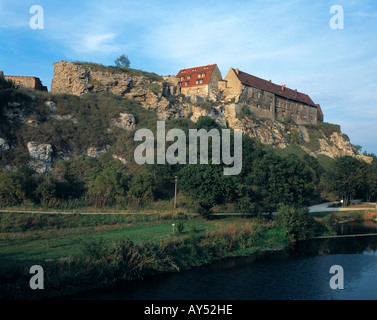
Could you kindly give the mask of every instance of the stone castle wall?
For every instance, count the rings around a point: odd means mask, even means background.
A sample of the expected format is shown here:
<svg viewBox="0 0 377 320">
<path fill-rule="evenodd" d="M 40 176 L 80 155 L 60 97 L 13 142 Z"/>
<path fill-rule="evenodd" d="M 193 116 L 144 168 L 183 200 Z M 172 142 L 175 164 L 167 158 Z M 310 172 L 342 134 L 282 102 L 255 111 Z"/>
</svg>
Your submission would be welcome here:
<svg viewBox="0 0 377 320">
<path fill-rule="evenodd" d="M 13 81 L 16 86 L 16 87 L 36 90 L 47 91 L 46 87 L 42 85 L 42 83 L 39 78 L 34 77 L 22 76 L 4 76 L 5 79 Z"/>
<path fill-rule="evenodd" d="M 255 88 L 246 86 L 242 86 L 242 92 L 239 96 L 238 103 L 249 105 L 251 111 L 255 116 L 263 118 L 269 118 L 273 120 L 278 120 L 282 121 L 285 117 L 290 116 L 297 124 L 318 123 L 317 109 L 312 106 L 285 98 L 281 97 L 270 92 Z"/>
</svg>

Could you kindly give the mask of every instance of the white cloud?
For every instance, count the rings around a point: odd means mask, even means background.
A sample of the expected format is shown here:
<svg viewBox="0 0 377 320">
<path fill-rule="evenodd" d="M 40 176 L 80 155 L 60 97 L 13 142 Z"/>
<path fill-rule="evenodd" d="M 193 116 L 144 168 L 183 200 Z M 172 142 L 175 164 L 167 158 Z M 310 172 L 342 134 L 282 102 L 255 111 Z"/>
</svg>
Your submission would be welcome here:
<svg viewBox="0 0 377 320">
<path fill-rule="evenodd" d="M 78 52 L 106 52 L 110 53 L 119 50 L 119 46 L 116 43 L 116 35 L 113 33 L 108 33 L 104 34 L 94 34 L 96 35 L 88 34 L 80 35 L 76 41 L 79 44 L 74 49 Z"/>
</svg>

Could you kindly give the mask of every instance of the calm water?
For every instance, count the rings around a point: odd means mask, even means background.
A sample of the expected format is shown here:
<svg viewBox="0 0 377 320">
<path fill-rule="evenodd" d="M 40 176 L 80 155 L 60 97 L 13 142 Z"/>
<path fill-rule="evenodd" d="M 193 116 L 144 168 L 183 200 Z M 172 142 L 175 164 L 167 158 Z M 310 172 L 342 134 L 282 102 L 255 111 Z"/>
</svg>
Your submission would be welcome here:
<svg viewBox="0 0 377 320">
<path fill-rule="evenodd" d="M 301 242 L 287 250 L 265 254 L 255 257 L 243 257 L 228 259 L 188 271 L 147 278 L 120 285 L 114 288 L 101 289 L 77 296 L 76 299 L 129 299 L 142 300 L 146 299 L 157 300 L 177 300 L 214 299 L 219 300 L 230 299 L 246 300 L 253 299 L 308 299 L 312 300 L 337 299 L 377 299 L 377 236 L 366 236 L 337 239 L 320 239 Z M 329 285 L 330 278 L 334 275 L 328 272 L 333 265 L 341 265 L 344 270 L 344 290 L 332 290 Z M 364 232 L 377 232 L 377 223 L 363 223 L 350 226 L 343 226 L 343 234 L 351 231 Z"/>
</svg>

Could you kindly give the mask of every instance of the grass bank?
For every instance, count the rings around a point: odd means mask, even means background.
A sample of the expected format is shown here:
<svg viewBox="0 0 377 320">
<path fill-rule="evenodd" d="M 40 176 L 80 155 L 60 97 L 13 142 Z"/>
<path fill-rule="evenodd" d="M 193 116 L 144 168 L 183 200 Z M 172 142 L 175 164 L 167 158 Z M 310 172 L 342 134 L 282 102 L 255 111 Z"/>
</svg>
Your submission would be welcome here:
<svg viewBox="0 0 377 320">
<path fill-rule="evenodd" d="M 189 216 L 184 214 L 128 215 L 123 214 L 115 215 L 102 214 L 94 215 L 60 215 L 13 213 L 0 213 L 0 262 L 2 266 L 0 274 L 1 287 L 0 292 L 0 299 L 21 299 L 48 298 L 111 285 L 119 281 L 139 278 L 145 275 L 184 270 L 232 255 L 249 254 L 267 248 L 284 247 L 288 242 L 287 237 L 271 223 L 262 219 L 241 217 L 226 217 L 218 216 L 211 220 L 206 220 L 198 216 Z M 37 264 L 43 266 L 45 279 L 45 290 L 30 290 L 29 283 L 31 276 L 29 272 L 30 267 Z M 180 233 L 172 234 L 172 222 L 177 229 L 179 223 L 185 227 Z"/>
<path fill-rule="evenodd" d="M 286 232 L 273 221 L 268 221 L 262 218 L 235 216 L 217 216 L 210 220 L 206 220 L 199 216 L 183 214 L 131 214 L 61 215 L 21 213 L 0 213 L 0 263 L 2 267 L 0 273 L 0 299 L 40 299 L 73 294 L 88 290 L 115 285 L 120 281 L 136 279 L 148 275 L 185 270 L 231 256 L 248 255 L 265 250 L 274 249 L 281 249 L 287 246 L 291 239 Z M 321 235 L 332 235 L 332 225 L 341 221 L 366 220 L 376 220 L 376 212 L 351 211 L 332 213 L 328 212 L 311 214 L 321 225 Z M 29 286 L 31 276 L 29 272 L 31 265 L 41 265 L 44 270 L 45 290 L 31 290 Z M 183 230 L 177 232 L 179 224 L 183 225 Z M 175 233 L 173 233 L 173 222 L 175 226 Z"/>
</svg>

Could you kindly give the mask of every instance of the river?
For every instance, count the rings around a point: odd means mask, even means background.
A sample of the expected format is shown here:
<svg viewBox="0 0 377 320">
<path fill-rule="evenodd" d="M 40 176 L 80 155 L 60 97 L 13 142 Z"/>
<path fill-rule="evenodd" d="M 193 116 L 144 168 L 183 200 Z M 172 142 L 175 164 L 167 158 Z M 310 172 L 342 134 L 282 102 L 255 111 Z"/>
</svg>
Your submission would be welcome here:
<svg viewBox="0 0 377 320">
<path fill-rule="evenodd" d="M 127 300 L 254 300 L 260 299 L 265 300 L 326 300 L 330 299 L 341 300 L 377 300 L 377 236 L 363 236 L 346 238 L 316 239 L 300 242 L 284 250 L 265 253 L 250 257 L 229 258 L 184 272 L 151 277 L 121 284 L 116 287 L 96 290 L 78 295 L 74 299 Z M 377 224 L 372 222 L 345 224 L 338 233 L 377 233 Z M 331 289 L 329 283 L 334 274 L 329 273 L 332 265 L 340 265 L 344 271 L 344 289 Z"/>
</svg>

